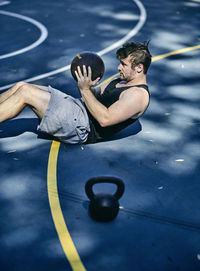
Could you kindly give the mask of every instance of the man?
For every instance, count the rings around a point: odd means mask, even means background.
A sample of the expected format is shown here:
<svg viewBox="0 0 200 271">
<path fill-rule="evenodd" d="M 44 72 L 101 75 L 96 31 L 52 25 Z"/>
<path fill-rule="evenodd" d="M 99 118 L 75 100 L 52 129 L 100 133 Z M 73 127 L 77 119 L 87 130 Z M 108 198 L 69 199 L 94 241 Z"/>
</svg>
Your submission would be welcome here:
<svg viewBox="0 0 200 271">
<path fill-rule="evenodd" d="M 149 105 L 149 93 L 146 78 L 146 74 L 151 62 L 151 56 L 148 48 L 148 44 L 134 43 L 125 43 L 122 48 L 118 49 L 116 54 L 120 62 L 118 69 L 120 73 L 119 79 L 115 79 L 105 86 L 95 88 L 94 86 L 99 80 L 99 78 L 93 81 L 91 79 L 92 72 L 89 66 L 88 71 L 84 65 L 82 74 L 80 67 L 77 68 L 76 75 L 78 82 L 78 86 L 82 97 L 82 101 L 59 91 L 51 87 L 47 87 L 20 82 L 16 84 L 11 88 L 0 95 L 0 122 L 17 116 L 28 104 L 40 119 L 38 131 L 44 132 L 57 138 L 62 142 L 71 144 L 92 143 L 102 141 L 131 124 L 143 114 Z"/>
</svg>

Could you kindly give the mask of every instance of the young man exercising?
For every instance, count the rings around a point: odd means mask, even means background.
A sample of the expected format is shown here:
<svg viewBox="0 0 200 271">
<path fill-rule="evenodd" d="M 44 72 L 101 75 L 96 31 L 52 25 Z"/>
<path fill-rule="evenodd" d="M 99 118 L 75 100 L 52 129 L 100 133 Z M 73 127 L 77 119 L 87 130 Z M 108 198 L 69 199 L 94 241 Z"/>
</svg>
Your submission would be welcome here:
<svg viewBox="0 0 200 271">
<path fill-rule="evenodd" d="M 102 87 L 93 87 L 100 79 L 92 81 L 91 77 L 92 73 L 91 68 L 83 66 L 83 73 L 78 66 L 76 74 L 78 86 L 83 100 L 75 98 L 51 87 L 47 87 L 21 82 L 18 83 L 8 90 L 0 95 L 0 122 L 10 119 L 18 115 L 26 106 L 30 106 L 39 118 L 40 122 L 38 126 L 38 131 L 44 132 L 55 137 L 62 142 L 70 144 L 95 143 L 106 139 L 131 124 L 143 114 L 149 105 L 149 93 L 146 78 L 146 74 L 151 62 L 151 55 L 148 49 L 148 44 L 135 43 L 131 42 L 123 45 L 123 47 L 117 50 L 116 55 L 120 62 L 118 69 L 120 74 L 119 78 L 114 80 Z"/>
</svg>

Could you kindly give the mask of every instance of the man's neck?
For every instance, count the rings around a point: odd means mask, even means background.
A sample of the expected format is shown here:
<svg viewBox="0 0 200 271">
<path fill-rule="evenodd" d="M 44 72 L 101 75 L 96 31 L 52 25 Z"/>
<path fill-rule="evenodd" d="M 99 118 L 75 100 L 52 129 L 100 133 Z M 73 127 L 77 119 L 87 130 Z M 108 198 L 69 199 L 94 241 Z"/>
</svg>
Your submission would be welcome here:
<svg viewBox="0 0 200 271">
<path fill-rule="evenodd" d="M 128 81 L 124 81 L 124 84 L 128 86 L 134 85 L 147 84 L 146 77 L 147 76 L 143 76 L 139 78 L 135 78 L 133 79 Z"/>
</svg>

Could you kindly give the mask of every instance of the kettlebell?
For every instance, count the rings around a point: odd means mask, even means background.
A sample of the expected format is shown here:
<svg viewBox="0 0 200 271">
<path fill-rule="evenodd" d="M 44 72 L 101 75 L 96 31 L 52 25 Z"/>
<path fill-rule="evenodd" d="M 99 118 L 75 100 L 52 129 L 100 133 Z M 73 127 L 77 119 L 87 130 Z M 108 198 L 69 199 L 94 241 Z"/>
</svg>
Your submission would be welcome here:
<svg viewBox="0 0 200 271">
<path fill-rule="evenodd" d="M 107 222 L 113 220 L 117 215 L 119 211 L 119 204 L 118 200 L 120 199 L 124 192 L 125 187 L 124 184 L 121 179 L 115 177 L 111 177 L 101 176 L 99 177 L 94 177 L 88 180 L 85 185 L 85 191 L 87 195 L 90 200 L 89 207 L 89 212 L 92 218 L 97 221 L 103 222 Z M 93 186 L 98 183 L 112 183 L 117 185 L 117 189 L 115 193 L 113 194 L 100 193 L 96 194 L 93 191 Z"/>
</svg>

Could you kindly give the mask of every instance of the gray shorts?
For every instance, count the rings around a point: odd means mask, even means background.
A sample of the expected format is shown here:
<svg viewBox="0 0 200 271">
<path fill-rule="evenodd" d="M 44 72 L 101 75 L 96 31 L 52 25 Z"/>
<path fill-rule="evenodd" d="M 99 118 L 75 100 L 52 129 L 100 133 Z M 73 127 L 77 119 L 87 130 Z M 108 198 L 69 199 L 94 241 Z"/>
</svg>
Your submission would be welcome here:
<svg viewBox="0 0 200 271">
<path fill-rule="evenodd" d="M 83 143 L 87 140 L 88 134 L 90 130 L 88 115 L 86 110 L 80 99 L 75 98 L 49 86 L 48 90 L 51 94 L 50 102 L 46 111 L 38 127 L 38 131 L 46 133 L 57 138 L 62 142 L 72 144 L 79 144 Z"/>
</svg>

